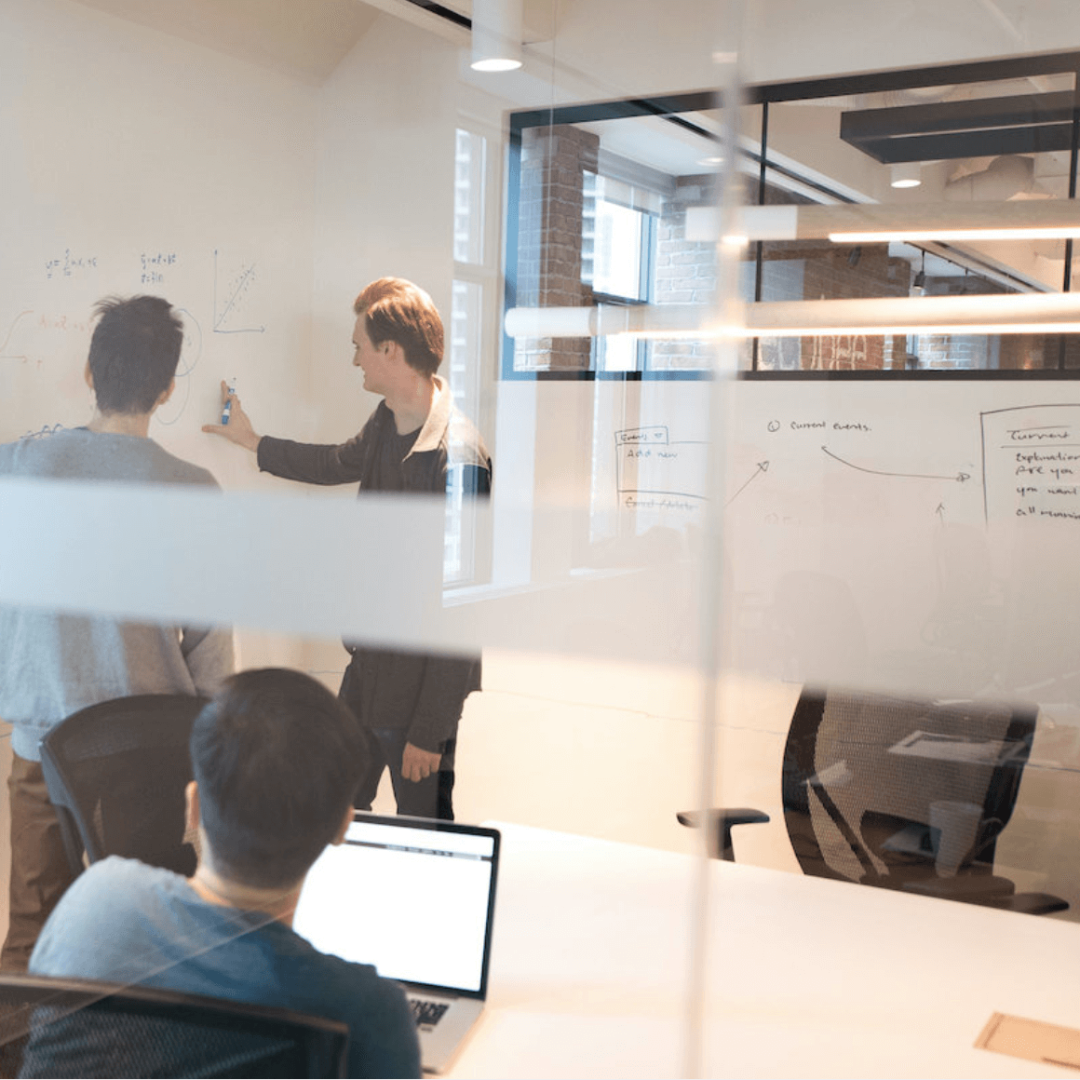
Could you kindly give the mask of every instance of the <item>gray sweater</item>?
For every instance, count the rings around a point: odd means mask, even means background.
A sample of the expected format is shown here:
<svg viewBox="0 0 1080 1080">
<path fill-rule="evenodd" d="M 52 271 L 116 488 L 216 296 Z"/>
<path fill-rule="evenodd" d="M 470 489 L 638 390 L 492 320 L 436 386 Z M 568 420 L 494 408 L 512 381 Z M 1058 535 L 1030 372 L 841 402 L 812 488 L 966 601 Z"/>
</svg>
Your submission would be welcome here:
<svg viewBox="0 0 1080 1080">
<path fill-rule="evenodd" d="M 233 669 L 232 630 L 119 621 L 115 618 L 0 606 L 0 718 L 13 724 L 12 748 L 22 759 L 40 760 L 39 741 L 51 727 L 78 709 L 112 698 L 145 693 L 211 694 Z M 174 457 L 152 440 L 136 436 L 97 433 L 81 428 L 0 445 L 0 476 L 98 480 L 113 482 L 194 484 L 218 487 L 210 472 Z"/>
</svg>

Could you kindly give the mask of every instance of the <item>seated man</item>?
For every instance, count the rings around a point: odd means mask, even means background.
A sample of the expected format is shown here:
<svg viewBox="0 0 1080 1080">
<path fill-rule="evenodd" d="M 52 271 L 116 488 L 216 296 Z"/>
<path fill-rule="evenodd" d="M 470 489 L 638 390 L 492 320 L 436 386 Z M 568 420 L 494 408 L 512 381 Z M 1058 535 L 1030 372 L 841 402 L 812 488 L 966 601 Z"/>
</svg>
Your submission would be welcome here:
<svg viewBox="0 0 1080 1080">
<path fill-rule="evenodd" d="M 340 843 L 352 816 L 352 799 L 367 751 L 363 733 L 351 712 L 318 682 L 296 671 L 268 669 L 244 672 L 229 679 L 196 720 L 190 745 L 195 778 L 187 790 L 189 828 L 198 828 L 201 848 L 198 866 L 192 878 L 113 856 L 89 867 L 69 889 L 47 922 L 31 957 L 30 973 L 141 984 L 283 1008 L 344 1021 L 350 1027 L 349 1076 L 419 1076 L 419 1053 L 414 1021 L 400 986 L 379 977 L 374 968 L 322 954 L 291 930 L 292 918 L 307 872 L 328 843 Z"/>
</svg>

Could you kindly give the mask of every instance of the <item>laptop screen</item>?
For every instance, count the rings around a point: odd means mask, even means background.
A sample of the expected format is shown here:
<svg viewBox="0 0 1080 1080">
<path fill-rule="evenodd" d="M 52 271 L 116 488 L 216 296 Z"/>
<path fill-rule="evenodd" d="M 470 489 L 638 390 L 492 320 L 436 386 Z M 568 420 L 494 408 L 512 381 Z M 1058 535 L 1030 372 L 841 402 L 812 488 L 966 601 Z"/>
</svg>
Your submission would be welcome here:
<svg viewBox="0 0 1080 1080">
<path fill-rule="evenodd" d="M 423 824 L 358 814 L 341 845 L 329 846 L 311 868 L 294 918 L 294 929 L 320 951 L 375 966 L 380 975 L 402 981 L 479 995 L 486 991 L 486 958 L 490 945 L 490 915 L 493 909 L 498 843 L 497 831 L 442 823 Z"/>
</svg>

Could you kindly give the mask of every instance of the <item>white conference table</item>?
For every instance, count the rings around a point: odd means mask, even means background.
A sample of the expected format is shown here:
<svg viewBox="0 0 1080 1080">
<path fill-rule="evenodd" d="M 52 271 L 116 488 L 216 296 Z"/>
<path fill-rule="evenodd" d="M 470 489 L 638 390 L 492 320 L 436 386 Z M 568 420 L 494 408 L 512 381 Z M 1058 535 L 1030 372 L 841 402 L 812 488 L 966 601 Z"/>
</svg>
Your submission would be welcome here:
<svg viewBox="0 0 1080 1080">
<path fill-rule="evenodd" d="M 701 1047 L 702 1075 L 720 1077 L 1063 1077 L 1076 1071 L 976 1049 L 972 1045 L 994 1011 L 1080 1028 L 1080 926 L 1069 923 L 740 865 L 711 862 L 710 973 Z M 691 937 L 691 898 L 697 859 L 673 853 L 489 821 L 503 833 L 503 846 L 487 1011 L 449 1073 L 454 1077 L 667 1077 L 684 1075 Z"/>
</svg>

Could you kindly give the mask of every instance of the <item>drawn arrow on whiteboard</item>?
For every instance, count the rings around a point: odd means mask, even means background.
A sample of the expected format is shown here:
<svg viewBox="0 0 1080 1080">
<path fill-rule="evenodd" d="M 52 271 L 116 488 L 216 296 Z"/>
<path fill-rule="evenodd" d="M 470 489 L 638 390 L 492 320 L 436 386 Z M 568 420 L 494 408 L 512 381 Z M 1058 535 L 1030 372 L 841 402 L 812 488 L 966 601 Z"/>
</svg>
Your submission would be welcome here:
<svg viewBox="0 0 1080 1080">
<path fill-rule="evenodd" d="M 871 469 L 851 463 L 831 452 L 825 445 L 820 448 L 829 456 L 843 464 L 856 470 L 876 475 L 905 478 L 944 480 L 962 483 L 970 479 L 970 474 L 960 472 L 953 476 L 920 474 L 909 474 Z"/>
<path fill-rule="evenodd" d="M 748 485 L 768 470 L 770 462 L 767 460 L 757 464 L 757 469 L 751 476 L 731 497 L 725 505 L 729 506 Z"/>
</svg>

